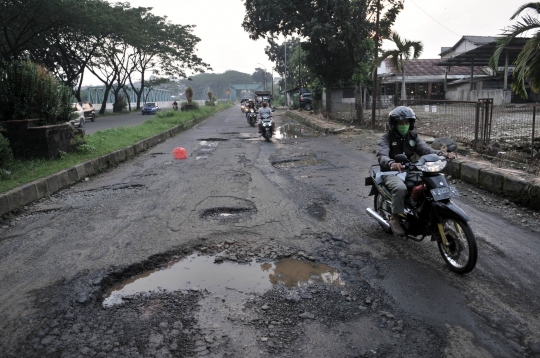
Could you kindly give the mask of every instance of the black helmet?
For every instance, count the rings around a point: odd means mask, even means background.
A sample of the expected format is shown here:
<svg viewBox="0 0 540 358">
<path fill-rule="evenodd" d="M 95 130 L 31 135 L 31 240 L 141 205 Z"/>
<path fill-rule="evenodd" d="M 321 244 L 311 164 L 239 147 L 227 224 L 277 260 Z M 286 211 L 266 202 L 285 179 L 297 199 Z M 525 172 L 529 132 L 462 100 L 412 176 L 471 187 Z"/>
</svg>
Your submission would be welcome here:
<svg viewBox="0 0 540 358">
<path fill-rule="evenodd" d="M 414 111 L 409 107 L 404 106 L 400 106 L 393 109 L 389 114 L 389 122 L 390 126 L 393 130 L 397 130 L 397 122 L 405 119 L 409 119 L 410 126 L 408 130 L 413 130 L 416 118 Z"/>
</svg>

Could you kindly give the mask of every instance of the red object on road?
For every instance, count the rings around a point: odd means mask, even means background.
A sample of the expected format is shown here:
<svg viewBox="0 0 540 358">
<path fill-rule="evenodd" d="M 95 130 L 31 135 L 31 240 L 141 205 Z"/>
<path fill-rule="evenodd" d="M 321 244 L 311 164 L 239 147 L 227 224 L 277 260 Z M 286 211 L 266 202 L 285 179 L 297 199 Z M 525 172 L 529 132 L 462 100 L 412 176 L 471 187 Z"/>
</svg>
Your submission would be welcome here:
<svg viewBox="0 0 540 358">
<path fill-rule="evenodd" d="M 187 152 L 185 148 L 178 147 L 173 150 L 173 155 L 175 159 L 186 159 L 187 157 Z"/>
</svg>

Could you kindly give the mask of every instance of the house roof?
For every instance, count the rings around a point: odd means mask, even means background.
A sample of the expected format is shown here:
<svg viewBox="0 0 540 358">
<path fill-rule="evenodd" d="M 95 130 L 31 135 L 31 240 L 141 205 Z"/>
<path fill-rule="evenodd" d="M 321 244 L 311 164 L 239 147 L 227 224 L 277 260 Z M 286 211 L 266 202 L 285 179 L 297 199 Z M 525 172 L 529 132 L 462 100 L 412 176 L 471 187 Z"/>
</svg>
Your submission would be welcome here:
<svg viewBox="0 0 540 358">
<path fill-rule="evenodd" d="M 428 76 L 442 76 L 443 79 L 445 75 L 445 68 L 438 65 L 438 64 L 445 59 L 412 59 L 405 66 L 405 77 Z M 454 67 L 451 67 L 447 77 L 456 76 L 470 76 L 471 72 L 470 67 L 465 67 L 458 66 Z M 397 76 L 401 76 L 400 72 L 393 68 L 390 59 L 386 59 L 385 62 L 387 69 L 391 70 Z M 480 67 L 474 67 L 473 76 L 484 76 L 487 74 Z"/>
<path fill-rule="evenodd" d="M 454 51 L 462 42 L 467 41 L 472 43 L 478 46 L 495 41 L 496 41 L 497 38 L 492 36 L 464 36 L 454 45 L 455 46 L 443 48 L 446 49 L 440 53 L 440 57 L 449 52 L 450 52 Z"/>
<path fill-rule="evenodd" d="M 492 41 L 484 44 L 472 50 L 460 54 L 451 58 L 446 58 L 437 64 L 437 66 L 488 66 L 490 57 L 492 56 L 496 49 L 497 45 L 497 38 L 492 38 Z M 513 64 L 529 38 L 513 38 L 504 49 L 508 54 L 508 65 Z M 504 53 L 499 58 L 498 67 L 504 67 L 506 59 Z"/>
</svg>

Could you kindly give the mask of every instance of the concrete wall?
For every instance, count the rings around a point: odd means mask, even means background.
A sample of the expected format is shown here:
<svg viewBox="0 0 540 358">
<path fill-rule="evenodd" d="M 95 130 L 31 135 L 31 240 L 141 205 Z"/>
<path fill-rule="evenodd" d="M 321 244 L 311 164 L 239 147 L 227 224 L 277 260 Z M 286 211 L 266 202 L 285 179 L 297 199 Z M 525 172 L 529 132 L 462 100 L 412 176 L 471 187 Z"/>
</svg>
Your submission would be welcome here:
<svg viewBox="0 0 540 358">
<path fill-rule="evenodd" d="M 480 98 L 493 98 L 493 103 L 497 106 L 511 103 L 511 91 L 497 90 L 475 90 L 471 91 L 463 89 L 460 90 L 447 91 L 445 95 L 445 99 L 449 100 L 460 101 L 476 101 Z"/>
</svg>

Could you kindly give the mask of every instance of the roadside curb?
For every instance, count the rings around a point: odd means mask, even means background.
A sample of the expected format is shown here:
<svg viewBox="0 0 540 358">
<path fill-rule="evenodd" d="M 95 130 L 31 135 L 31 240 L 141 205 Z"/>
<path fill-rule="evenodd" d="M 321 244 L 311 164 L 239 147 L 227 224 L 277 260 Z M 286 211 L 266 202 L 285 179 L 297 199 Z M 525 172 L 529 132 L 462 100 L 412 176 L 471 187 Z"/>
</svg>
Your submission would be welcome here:
<svg viewBox="0 0 540 358">
<path fill-rule="evenodd" d="M 489 164 L 467 160 L 456 159 L 448 163 L 444 173 L 458 179 L 495 194 L 503 196 L 514 202 L 535 210 L 540 210 L 540 178 L 520 171 L 497 168 Z M 287 109 L 286 115 L 308 127 L 326 134 L 338 134 L 350 129 L 349 127 L 330 122 L 323 121 L 296 113 Z"/>
<path fill-rule="evenodd" d="M 310 119 L 312 118 L 307 118 L 299 114 L 295 113 L 288 109 L 285 114 L 289 117 L 297 121 L 310 128 L 325 134 L 337 134 L 346 131 L 349 127 L 342 125 L 337 125 L 332 122 L 324 122 L 320 120 Z"/>
<path fill-rule="evenodd" d="M 145 151 L 193 126 L 206 119 L 208 117 L 200 117 L 184 123 L 158 134 L 133 144 L 127 147 L 78 164 L 47 177 L 41 178 L 12 189 L 0 194 L 0 216 L 21 208 L 25 205 L 37 200 L 51 195 L 57 191 L 68 187 L 80 181 L 85 180 L 86 177 L 97 174 L 128 160 Z"/>
<path fill-rule="evenodd" d="M 449 163 L 445 171 L 446 174 L 450 175 L 454 178 L 459 179 L 495 194 L 504 196 L 512 201 L 535 210 L 540 210 L 540 178 L 518 171 L 495 168 L 488 164 L 456 159 Z"/>
</svg>

